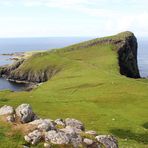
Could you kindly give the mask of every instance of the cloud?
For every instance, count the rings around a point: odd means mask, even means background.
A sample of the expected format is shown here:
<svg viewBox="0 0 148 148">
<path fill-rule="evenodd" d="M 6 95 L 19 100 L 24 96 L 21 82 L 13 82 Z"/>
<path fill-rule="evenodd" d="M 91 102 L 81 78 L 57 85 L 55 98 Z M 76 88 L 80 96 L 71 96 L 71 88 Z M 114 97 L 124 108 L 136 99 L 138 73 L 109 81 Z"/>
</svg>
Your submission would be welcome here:
<svg viewBox="0 0 148 148">
<path fill-rule="evenodd" d="M 55 8 L 56 12 L 60 9 L 62 9 L 66 10 L 65 12 L 70 13 L 73 12 L 85 16 L 89 20 L 86 22 L 90 23 L 90 19 L 93 18 L 98 21 L 94 21 L 94 22 L 98 22 L 97 24 L 93 24 L 92 26 L 99 25 L 93 29 L 92 28 L 92 32 L 95 33 L 95 30 L 99 32 L 102 32 L 102 35 L 106 33 L 106 34 L 110 34 L 126 30 L 132 30 L 136 32 L 137 34 L 141 34 L 142 33 L 146 35 L 148 32 L 148 9 L 147 11 L 148 0 L 141 0 L 143 1 L 135 0 L 127 0 L 129 1 L 121 0 L 69 0 L 6 0 L 2 1 L 2 0 L 0 2 L 0 6 L 4 5 L 12 7 L 17 5 L 25 7 L 34 7 L 32 8 L 41 7 L 48 7 L 50 12 L 50 8 Z M 32 18 L 30 16 L 26 17 L 20 18 L 15 17 L 3 18 L 4 21 L 11 22 L 11 20 L 15 22 L 17 20 L 23 21 L 24 19 L 27 22 L 31 21 Z M 71 26 L 71 28 L 76 28 L 77 30 L 81 30 L 82 25 L 78 26 Z M 83 27 L 87 28 L 88 24 L 85 24 L 87 25 Z M 42 17 L 38 19 L 42 20 Z M 100 29 L 95 29 L 98 27 Z M 70 33 L 70 29 L 69 32 L 67 33 Z M 67 15 L 66 13 L 64 14 Z"/>
</svg>

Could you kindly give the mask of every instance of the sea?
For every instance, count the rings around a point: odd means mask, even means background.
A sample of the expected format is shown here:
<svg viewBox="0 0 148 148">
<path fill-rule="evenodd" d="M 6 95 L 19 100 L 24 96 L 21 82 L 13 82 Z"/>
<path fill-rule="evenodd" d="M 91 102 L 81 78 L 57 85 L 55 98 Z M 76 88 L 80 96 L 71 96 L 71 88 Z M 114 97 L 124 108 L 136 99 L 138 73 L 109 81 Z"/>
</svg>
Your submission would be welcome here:
<svg viewBox="0 0 148 148">
<path fill-rule="evenodd" d="M 93 39 L 93 37 L 44 37 L 40 38 L 0 38 L 0 66 L 6 65 L 11 63 L 14 61 L 10 60 L 13 57 L 7 54 L 11 54 L 19 52 L 35 51 L 40 50 L 48 50 L 60 48 L 77 43 L 88 40 Z M 148 38 L 139 37 L 138 40 L 138 64 L 140 72 L 141 77 L 148 77 Z M 14 91 L 20 91 L 24 89 L 26 87 L 25 84 L 19 84 L 5 80 L 4 78 L 0 78 L 0 90 L 4 90 L 8 89 Z"/>
</svg>

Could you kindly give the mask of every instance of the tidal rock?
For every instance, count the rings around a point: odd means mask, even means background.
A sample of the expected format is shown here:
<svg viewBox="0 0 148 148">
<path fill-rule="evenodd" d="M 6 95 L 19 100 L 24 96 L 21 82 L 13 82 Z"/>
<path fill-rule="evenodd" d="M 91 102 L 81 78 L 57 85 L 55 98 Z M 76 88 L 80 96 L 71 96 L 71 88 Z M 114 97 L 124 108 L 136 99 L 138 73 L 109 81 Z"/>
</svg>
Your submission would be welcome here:
<svg viewBox="0 0 148 148">
<path fill-rule="evenodd" d="M 86 138 L 84 138 L 83 142 L 87 145 L 92 145 L 93 144 L 93 140 Z"/>
<path fill-rule="evenodd" d="M 24 137 L 25 141 L 27 141 L 27 142 L 32 144 L 35 145 L 40 142 L 42 137 L 42 133 L 40 131 L 36 130 L 32 132 L 25 136 Z"/>
<path fill-rule="evenodd" d="M 32 121 L 36 119 L 37 117 L 32 110 L 31 106 L 28 104 L 22 104 L 16 108 L 16 114 L 19 119 L 19 121 L 23 123 L 27 123 Z"/>
<path fill-rule="evenodd" d="M 0 115 L 5 115 L 14 114 L 14 108 L 10 106 L 4 105 L 4 106 L 0 108 Z"/>
<path fill-rule="evenodd" d="M 69 139 L 67 135 L 63 132 L 59 132 L 52 130 L 50 132 L 49 130 L 46 134 L 45 132 L 45 141 L 48 141 L 54 144 L 68 144 L 69 143 Z"/>
<path fill-rule="evenodd" d="M 112 136 L 108 135 L 98 135 L 100 136 L 96 136 L 97 141 L 101 143 L 107 148 L 118 148 L 118 143 L 116 139 Z"/>
<path fill-rule="evenodd" d="M 84 126 L 82 122 L 78 120 L 69 118 L 65 119 L 66 126 L 70 126 L 78 129 L 84 130 Z"/>
</svg>

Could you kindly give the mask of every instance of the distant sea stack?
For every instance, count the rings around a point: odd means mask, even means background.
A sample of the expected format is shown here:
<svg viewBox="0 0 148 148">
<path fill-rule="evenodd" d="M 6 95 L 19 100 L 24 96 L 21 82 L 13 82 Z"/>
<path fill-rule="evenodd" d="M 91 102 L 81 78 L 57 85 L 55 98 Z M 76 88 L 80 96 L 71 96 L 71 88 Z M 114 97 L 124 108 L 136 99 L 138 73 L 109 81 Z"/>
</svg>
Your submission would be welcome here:
<svg viewBox="0 0 148 148">
<path fill-rule="evenodd" d="M 12 81 L 18 81 L 39 83 L 44 82 L 48 80 L 56 74 L 61 71 L 62 68 L 61 61 L 59 61 L 59 65 L 55 65 L 54 63 L 48 63 L 39 69 L 38 69 L 38 59 L 43 59 L 40 61 L 44 62 L 44 58 L 47 54 L 54 53 L 54 55 L 60 55 L 57 53 L 67 51 L 73 52 L 74 50 L 78 50 L 87 48 L 101 44 L 108 44 L 115 45 L 116 49 L 118 53 L 118 59 L 119 63 L 120 71 L 121 74 L 131 78 L 140 78 L 139 69 L 138 70 L 137 59 L 137 46 L 138 48 L 137 40 L 135 36 L 132 32 L 126 31 L 128 32 L 123 32 L 116 35 L 102 38 L 99 38 L 92 40 L 84 42 L 64 48 L 64 50 L 60 49 L 59 49 L 55 51 L 54 50 L 50 52 L 49 51 L 42 53 L 38 53 L 31 57 L 25 60 L 20 60 L 13 64 L 12 65 L 0 68 L 0 76 L 4 77 Z M 34 66 L 36 67 L 31 66 L 32 64 L 33 63 L 37 63 L 37 65 Z"/>
</svg>

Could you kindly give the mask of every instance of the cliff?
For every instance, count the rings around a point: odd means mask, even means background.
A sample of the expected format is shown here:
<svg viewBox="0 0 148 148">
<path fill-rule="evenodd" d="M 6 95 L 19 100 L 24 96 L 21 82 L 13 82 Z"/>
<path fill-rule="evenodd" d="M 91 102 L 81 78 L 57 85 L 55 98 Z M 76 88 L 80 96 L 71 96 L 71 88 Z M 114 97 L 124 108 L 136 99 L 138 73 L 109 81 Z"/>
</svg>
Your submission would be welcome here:
<svg viewBox="0 0 148 148">
<path fill-rule="evenodd" d="M 38 82 L 36 83 L 44 82 L 48 80 L 62 69 L 64 63 L 67 62 L 63 57 L 65 52 L 73 52 L 77 50 L 82 50 L 87 48 L 88 49 L 94 47 L 101 45 L 113 45 L 117 48 L 114 49 L 117 51 L 118 55 L 118 61 L 120 69 L 121 74 L 131 78 L 140 78 L 140 76 L 137 63 L 137 40 L 133 33 L 131 32 L 124 32 L 113 36 L 102 38 L 100 38 L 92 40 L 78 44 L 67 47 L 63 49 L 56 50 L 50 51 L 52 52 L 39 53 L 26 60 L 22 60 L 17 62 L 12 65 L 7 67 L 1 68 L 0 73 L 1 76 L 5 77 L 10 80 L 17 81 Z M 59 61 L 55 63 L 53 61 L 55 60 L 52 58 L 58 59 Z"/>
</svg>

